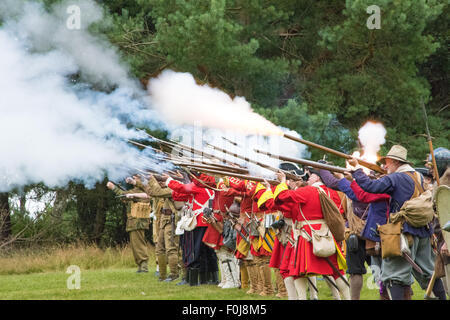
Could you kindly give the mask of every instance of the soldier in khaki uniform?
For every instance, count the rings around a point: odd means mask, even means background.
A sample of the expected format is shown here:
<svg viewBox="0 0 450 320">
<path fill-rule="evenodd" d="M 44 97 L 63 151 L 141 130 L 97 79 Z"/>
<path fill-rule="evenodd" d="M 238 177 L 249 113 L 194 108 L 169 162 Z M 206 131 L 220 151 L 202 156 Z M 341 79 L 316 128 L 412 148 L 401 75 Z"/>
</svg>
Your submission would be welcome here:
<svg viewBox="0 0 450 320">
<path fill-rule="evenodd" d="M 135 180 L 136 187 L 146 193 L 142 193 L 130 194 L 130 196 L 145 199 L 151 197 L 153 198 L 155 204 L 154 209 L 155 215 L 159 216 L 157 234 L 158 241 L 156 247 L 156 252 L 159 269 L 159 280 L 169 282 L 178 278 L 179 274 L 178 262 L 179 258 L 178 255 L 179 237 L 175 235 L 177 212 L 176 205 L 172 199 L 172 190 L 169 188 L 161 186 L 154 176 L 150 175 L 148 183 L 145 186 L 139 178 Z M 169 264 L 170 273 L 168 277 L 167 277 L 166 265 Z"/>
<path fill-rule="evenodd" d="M 135 188 L 128 191 L 124 191 L 117 187 L 112 182 L 108 182 L 107 187 L 118 195 L 123 196 L 123 200 L 127 202 L 127 218 L 126 231 L 129 232 L 130 239 L 130 243 L 135 261 L 138 266 L 137 273 L 148 272 L 148 261 L 149 257 L 148 252 L 148 245 L 145 236 L 145 230 L 149 229 L 150 219 L 150 207 L 149 200 L 132 200 L 126 195 L 140 191 Z M 134 179 L 127 178 L 127 183 L 131 182 Z"/>
</svg>

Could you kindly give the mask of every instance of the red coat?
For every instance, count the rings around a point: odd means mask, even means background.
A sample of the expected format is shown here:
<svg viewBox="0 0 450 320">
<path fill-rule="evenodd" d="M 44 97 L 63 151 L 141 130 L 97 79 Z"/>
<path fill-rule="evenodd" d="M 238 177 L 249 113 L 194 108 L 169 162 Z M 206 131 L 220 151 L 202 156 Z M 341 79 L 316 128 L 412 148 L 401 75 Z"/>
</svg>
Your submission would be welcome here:
<svg viewBox="0 0 450 320">
<path fill-rule="evenodd" d="M 247 180 L 243 180 L 233 177 L 228 178 L 230 189 L 227 194 L 230 195 L 241 196 L 242 200 L 240 206 L 240 216 L 244 219 L 245 223 L 248 223 L 249 219 L 246 214 L 250 215 L 253 213 L 261 215 L 261 210 L 258 209 L 257 203 L 253 201 L 253 197 L 254 191 L 257 185 L 255 182 Z M 251 241 L 250 251 L 253 256 L 270 256 L 271 252 L 268 251 L 262 247 L 255 248 L 253 239 L 259 239 L 259 237 L 250 236 L 250 243 Z M 241 237 L 237 237 L 237 245 L 241 241 L 243 241 Z M 238 253 L 236 256 L 237 258 L 241 258 L 242 254 Z"/>
<path fill-rule="evenodd" d="M 290 256 L 293 251 L 293 246 L 288 242 L 284 247 L 279 241 L 277 237 L 274 242 L 271 258 L 269 265 L 270 267 L 279 269 L 281 275 L 283 279 L 289 275 L 289 264 Z M 281 211 L 283 215 L 288 218 L 290 217 L 292 209 L 295 203 L 278 203 L 277 205 L 272 197 L 269 201 L 262 203 L 258 210 L 261 210 L 270 212 L 277 211 Z M 257 202 L 266 191 L 266 189 L 260 189 L 254 196 L 254 200 Z M 271 189 L 273 193 L 275 190 L 275 186 L 274 185 Z"/>
<path fill-rule="evenodd" d="M 191 183 L 187 184 L 182 183 L 172 179 L 168 179 L 167 186 L 175 192 L 182 195 L 189 196 L 187 204 L 194 214 L 198 213 L 197 218 L 197 227 L 204 227 L 209 226 L 202 220 L 203 214 L 203 210 L 208 204 L 209 199 L 213 199 L 215 194 L 214 191 L 205 187 L 200 183 L 195 180 Z"/>
<path fill-rule="evenodd" d="M 212 225 L 208 224 L 207 225 L 207 229 L 202 239 L 203 242 L 210 247 L 216 250 L 220 249 L 221 246 L 223 246 L 223 234 L 219 233 Z M 223 222 L 223 217 L 219 214 L 214 214 L 215 218 L 220 222 Z"/>
<path fill-rule="evenodd" d="M 230 208 L 234 200 L 234 195 L 226 192 L 224 191 L 216 191 L 213 203 L 213 208 L 214 212 L 218 212 L 225 213 L 227 212 L 227 208 Z M 219 184 L 218 182 L 217 188 L 220 189 L 225 186 L 224 182 L 220 182 Z"/>
<path fill-rule="evenodd" d="M 293 204 L 290 216 L 293 220 L 293 222 L 305 220 L 301 214 L 300 207 L 306 220 L 314 220 L 323 219 L 323 214 L 321 208 L 317 187 L 307 186 L 292 190 L 285 190 L 280 192 L 275 200 L 275 204 L 279 204 L 284 205 Z M 333 275 L 336 279 L 337 275 L 334 272 L 332 267 L 327 263 L 326 259 L 313 255 L 312 243 L 300 236 L 297 243 L 297 247 L 290 256 L 289 265 L 289 275 L 296 277 L 310 274 Z M 331 197 L 338 207 L 342 208 L 339 196 L 335 190 L 330 189 L 323 185 L 319 186 L 326 191 Z M 336 268 L 338 266 L 336 253 L 328 258 Z M 303 228 L 310 236 L 311 234 L 310 227 L 306 224 Z M 320 229 L 321 224 L 310 224 L 316 230 Z"/>
</svg>

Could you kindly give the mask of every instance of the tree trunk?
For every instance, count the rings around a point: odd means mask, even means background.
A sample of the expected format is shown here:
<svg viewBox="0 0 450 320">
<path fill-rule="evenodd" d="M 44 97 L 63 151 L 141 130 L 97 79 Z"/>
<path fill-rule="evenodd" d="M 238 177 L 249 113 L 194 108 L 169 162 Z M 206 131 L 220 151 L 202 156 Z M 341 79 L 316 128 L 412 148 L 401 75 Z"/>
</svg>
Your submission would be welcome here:
<svg viewBox="0 0 450 320">
<path fill-rule="evenodd" d="M 94 231 L 94 240 L 99 246 L 101 239 L 104 229 L 106 220 L 107 202 L 106 195 L 107 197 L 107 189 L 104 183 L 99 183 L 96 187 L 97 203 L 96 214 L 95 218 Z"/>
<path fill-rule="evenodd" d="M 20 204 L 20 208 L 19 209 L 21 214 L 25 214 L 26 212 L 26 192 L 24 191 L 20 196 L 20 201 L 19 199 Z"/>
<path fill-rule="evenodd" d="M 7 239 L 11 236 L 11 219 L 10 215 L 9 198 L 9 194 L 7 193 L 0 193 L 0 241 Z"/>
</svg>

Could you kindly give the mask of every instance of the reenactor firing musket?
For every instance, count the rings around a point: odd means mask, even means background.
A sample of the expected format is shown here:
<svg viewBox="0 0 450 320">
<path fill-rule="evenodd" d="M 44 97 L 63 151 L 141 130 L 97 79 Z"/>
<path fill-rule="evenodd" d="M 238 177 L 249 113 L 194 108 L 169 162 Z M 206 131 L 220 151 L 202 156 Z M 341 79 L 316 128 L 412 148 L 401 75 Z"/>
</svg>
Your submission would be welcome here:
<svg viewBox="0 0 450 320">
<path fill-rule="evenodd" d="M 315 148 L 335 155 L 342 158 L 346 159 L 350 159 L 353 158 L 352 156 L 336 150 L 329 148 L 323 146 L 303 139 L 292 136 L 288 134 L 287 134 L 282 135 L 286 138 Z M 372 170 L 381 173 L 385 174 L 387 172 L 379 166 L 377 165 L 361 159 L 357 158 L 359 164 Z"/>
</svg>

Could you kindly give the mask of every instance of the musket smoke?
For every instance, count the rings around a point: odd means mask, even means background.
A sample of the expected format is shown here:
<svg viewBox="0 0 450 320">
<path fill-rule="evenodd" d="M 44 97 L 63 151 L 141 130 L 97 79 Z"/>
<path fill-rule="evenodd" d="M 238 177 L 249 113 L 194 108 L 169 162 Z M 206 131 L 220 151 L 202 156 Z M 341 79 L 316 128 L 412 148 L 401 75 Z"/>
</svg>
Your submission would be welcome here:
<svg viewBox="0 0 450 320">
<path fill-rule="evenodd" d="M 65 25 L 64 4 L 60 4 L 49 13 L 37 2 L 7 0 L 0 3 L 0 18 L 4 21 L 0 31 L 0 144 L 2 151 L 0 162 L 0 191 L 6 191 L 32 183 L 42 182 L 51 187 L 63 186 L 73 179 L 90 186 L 108 176 L 113 179 L 123 178 L 129 171 L 124 165 L 130 168 L 146 166 L 161 170 L 161 164 L 151 160 L 144 162 L 138 149 L 126 143 L 126 139 L 139 138 L 143 135 L 134 129 L 129 129 L 130 125 L 156 126 L 162 123 L 154 121 L 156 113 L 148 108 L 133 80 L 113 49 L 102 40 L 94 37 L 87 31 L 88 25 L 101 17 L 101 11 L 93 1 L 69 2 L 78 4 L 87 16 L 82 29 L 69 32 Z M 115 89 L 109 93 L 95 91 L 90 88 L 93 83 L 98 88 L 102 83 Z M 76 73 L 84 82 L 72 83 L 70 77 Z"/>
<path fill-rule="evenodd" d="M 198 85 L 192 75 L 188 73 L 178 73 L 171 70 L 165 70 L 156 78 L 150 80 L 148 87 L 153 107 L 157 110 L 170 122 L 176 125 L 191 125 L 195 123 L 199 123 L 205 127 L 237 131 L 244 134 L 281 135 L 282 131 L 274 124 L 260 115 L 253 111 L 249 103 L 242 97 L 231 98 L 228 94 L 216 88 L 213 88 L 207 85 Z"/>
<path fill-rule="evenodd" d="M 387 131 L 381 123 L 377 122 L 368 121 L 362 126 L 358 132 L 358 137 L 360 142 L 363 147 L 363 154 L 362 158 L 370 162 L 374 163 L 379 159 L 377 154 L 383 144 L 386 142 L 385 137 Z"/>
</svg>

